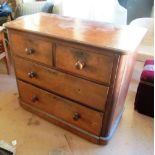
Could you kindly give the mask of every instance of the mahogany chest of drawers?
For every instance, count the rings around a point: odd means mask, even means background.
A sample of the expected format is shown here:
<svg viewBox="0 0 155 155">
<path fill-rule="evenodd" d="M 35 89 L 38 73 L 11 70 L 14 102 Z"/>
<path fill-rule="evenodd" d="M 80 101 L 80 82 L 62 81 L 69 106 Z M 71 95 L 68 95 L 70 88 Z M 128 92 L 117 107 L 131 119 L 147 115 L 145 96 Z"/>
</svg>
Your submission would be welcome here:
<svg viewBox="0 0 155 155">
<path fill-rule="evenodd" d="M 19 93 L 21 106 L 53 123 L 71 131 L 88 140 L 100 144 L 105 144 L 111 137 L 122 115 L 126 95 L 131 77 L 136 55 L 136 49 L 145 34 L 145 29 L 126 26 L 118 26 L 110 24 L 90 21 L 86 21 L 42 13 L 32 15 L 26 16 L 6 24 L 8 31 L 11 50 L 13 54 L 13 58 Z"/>
</svg>

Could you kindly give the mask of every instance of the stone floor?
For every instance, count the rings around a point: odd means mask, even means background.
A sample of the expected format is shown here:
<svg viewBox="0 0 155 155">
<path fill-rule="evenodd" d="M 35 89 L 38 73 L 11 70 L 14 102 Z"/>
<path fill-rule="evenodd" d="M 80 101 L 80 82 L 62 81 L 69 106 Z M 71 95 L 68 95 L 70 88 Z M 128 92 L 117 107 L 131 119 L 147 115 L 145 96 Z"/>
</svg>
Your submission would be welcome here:
<svg viewBox="0 0 155 155">
<path fill-rule="evenodd" d="M 108 145 L 104 146 L 99 146 L 91 143 L 73 134 L 42 119 L 26 111 L 19 106 L 18 101 L 18 95 L 15 78 L 13 72 L 11 75 L 7 75 L 5 69 L 1 63 L 0 67 L 0 140 L 3 140 L 10 144 L 12 140 L 17 140 L 16 151 L 16 155 L 153 155 L 154 148 L 153 139 L 154 135 L 153 131 L 154 121 L 152 118 L 142 115 L 134 111 L 134 100 L 138 82 L 139 77 L 143 64 L 139 62 L 137 62 L 128 94 L 126 101 L 126 107 L 121 121 L 116 132 L 111 140 Z"/>
</svg>

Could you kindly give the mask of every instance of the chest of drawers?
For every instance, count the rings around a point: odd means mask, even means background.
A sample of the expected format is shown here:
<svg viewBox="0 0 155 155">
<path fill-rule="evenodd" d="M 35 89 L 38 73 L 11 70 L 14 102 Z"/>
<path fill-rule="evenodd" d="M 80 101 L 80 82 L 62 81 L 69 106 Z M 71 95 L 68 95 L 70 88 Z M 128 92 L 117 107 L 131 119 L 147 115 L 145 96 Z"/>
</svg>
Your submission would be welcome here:
<svg viewBox="0 0 155 155">
<path fill-rule="evenodd" d="M 111 137 L 122 115 L 126 95 L 131 77 L 136 55 L 136 49 L 145 34 L 145 29 L 126 26 L 115 26 L 110 24 L 88 21 L 86 21 L 42 13 L 32 15 L 23 17 L 14 21 L 10 22 L 5 25 L 8 30 L 10 45 L 13 56 L 14 65 L 19 93 L 21 106 L 53 123 L 71 131 L 88 140 L 98 144 L 106 144 Z"/>
</svg>

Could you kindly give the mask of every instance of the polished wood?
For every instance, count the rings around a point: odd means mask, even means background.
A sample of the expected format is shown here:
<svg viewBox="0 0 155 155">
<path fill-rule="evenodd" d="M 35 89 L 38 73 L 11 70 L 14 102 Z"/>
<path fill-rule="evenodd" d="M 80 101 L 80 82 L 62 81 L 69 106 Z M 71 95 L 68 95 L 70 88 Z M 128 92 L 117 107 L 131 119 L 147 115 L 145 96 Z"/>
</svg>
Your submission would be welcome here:
<svg viewBox="0 0 155 155">
<path fill-rule="evenodd" d="M 41 89 L 35 87 L 24 82 L 18 80 L 18 85 L 20 93 L 21 99 L 23 101 L 26 103 L 39 109 L 50 114 L 51 114 L 79 127 L 88 131 L 96 135 L 99 135 L 100 133 L 102 123 L 102 119 L 103 115 L 101 112 L 98 112 L 89 108 L 87 108 L 76 103 L 70 101 L 58 96 L 47 92 Z M 93 119 L 92 117 L 93 115 Z"/>
<path fill-rule="evenodd" d="M 121 86 L 121 82 L 123 78 L 123 74 L 124 72 L 127 59 L 127 55 L 122 55 L 124 56 L 119 56 L 119 57 L 116 64 L 118 65 L 117 68 L 117 72 L 116 70 L 117 76 L 118 77 L 114 78 L 113 86 L 110 88 L 109 93 L 107 98 L 107 102 L 110 104 L 106 104 L 106 111 L 104 116 L 103 123 L 104 124 L 102 130 L 102 135 L 104 135 L 108 136 L 110 133 L 112 129 L 113 128 L 110 128 L 112 122 L 114 110 L 113 112 L 114 108 L 115 110 L 115 105 L 120 92 L 119 89 Z M 124 106 L 124 102 L 122 106 L 120 106 L 121 110 Z M 123 93 L 124 95 L 124 92 L 121 92 L 121 94 Z"/>
<path fill-rule="evenodd" d="M 139 44 L 146 31 L 146 29 L 140 27 L 128 26 L 120 26 L 108 23 L 99 22 L 76 19 L 68 17 L 65 17 L 53 14 L 41 13 L 36 13 L 38 14 L 30 15 L 26 16 L 17 20 L 13 21 L 10 23 L 5 24 L 6 27 L 10 29 L 23 30 L 21 31 L 30 32 L 42 35 L 56 38 L 68 41 L 73 41 L 87 45 L 97 47 L 104 48 L 112 50 L 115 50 L 116 53 L 133 53 Z"/>
<path fill-rule="evenodd" d="M 19 101 L 24 108 L 46 119 L 51 122 L 64 128 L 92 142 L 99 144 L 106 144 L 112 136 L 122 116 L 124 108 L 125 99 L 128 89 L 135 61 L 137 48 L 143 37 L 146 31 L 142 28 L 138 28 L 131 26 L 118 26 L 111 24 L 89 21 L 42 13 L 26 16 L 6 24 L 9 34 L 10 45 L 13 53 L 13 57 L 19 93 L 20 96 Z"/>
<path fill-rule="evenodd" d="M 21 79 L 39 86 L 56 93 L 60 95 L 64 96 L 73 100 L 81 102 L 83 104 L 98 110 L 103 111 L 106 103 L 106 99 L 108 92 L 108 87 L 101 85 L 85 80 L 64 73 L 48 68 L 42 66 L 35 63 L 24 60 L 23 59 L 18 57 L 14 57 L 14 62 L 16 69 L 16 73 L 17 77 Z"/>
<path fill-rule="evenodd" d="M 51 66 L 53 65 L 52 52 L 52 42 L 46 38 L 45 37 L 41 37 L 31 34 L 23 33 L 15 31 L 12 31 L 12 32 L 9 37 L 11 42 L 12 42 L 12 50 L 14 55 L 17 55 L 22 57 L 32 59 L 30 60 L 38 61 L 47 65 Z"/>
<path fill-rule="evenodd" d="M 56 45 L 56 54 L 55 58 L 56 66 L 57 67 L 70 72 L 96 80 L 109 84 L 110 84 L 110 81 L 112 72 L 114 57 L 113 55 L 109 56 L 103 55 L 100 54 L 87 52 L 87 50 L 83 50 L 75 48 L 68 47 L 60 45 Z M 62 59 L 65 58 L 65 60 Z"/>
<path fill-rule="evenodd" d="M 109 129 L 107 129 L 107 131 L 112 127 L 116 120 L 119 116 L 119 115 L 124 109 L 124 104 L 127 94 L 128 90 L 132 75 L 136 58 L 137 53 L 136 53 L 132 55 L 123 56 L 122 58 L 122 62 L 121 62 L 122 64 L 119 65 L 123 66 L 119 68 L 118 72 L 119 72 L 118 76 L 116 80 L 116 91 L 114 92 L 117 92 L 117 89 L 119 93 L 114 93 L 112 99 L 116 101 L 113 101 L 115 109 L 114 107 L 112 110 L 112 116 L 111 118 L 112 120 L 108 122 L 111 122 Z M 123 71 L 122 72 L 122 68 L 124 65 L 125 67 Z M 123 60 L 126 63 L 124 64 L 123 64 Z M 118 80 L 121 79 L 121 81 Z M 122 75 L 121 72 L 123 73 Z M 115 99 L 116 98 L 118 99 Z"/>
</svg>

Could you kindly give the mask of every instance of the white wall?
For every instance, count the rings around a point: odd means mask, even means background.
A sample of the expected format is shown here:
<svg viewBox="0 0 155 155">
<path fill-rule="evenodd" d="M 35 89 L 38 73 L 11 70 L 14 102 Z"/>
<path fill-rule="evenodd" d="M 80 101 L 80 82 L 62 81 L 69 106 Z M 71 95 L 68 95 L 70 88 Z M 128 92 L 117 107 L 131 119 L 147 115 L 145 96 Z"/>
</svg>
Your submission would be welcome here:
<svg viewBox="0 0 155 155">
<path fill-rule="evenodd" d="M 69 16 L 78 18 L 91 20 L 105 22 L 120 24 L 126 24 L 127 22 L 127 11 L 126 9 L 119 5 L 118 0 L 59 0 L 59 7 L 61 6 L 60 11 L 61 9 L 61 14 L 65 16 Z M 56 3 L 57 0 L 55 0 Z"/>
<path fill-rule="evenodd" d="M 74 17 L 78 18 L 91 20 L 105 22 L 113 23 L 118 24 L 126 24 L 127 20 L 127 10 L 121 6 L 119 5 L 118 0 L 48 0 L 46 1 L 54 3 L 54 10 L 53 10 L 55 14 L 58 14 L 66 16 Z M 34 0 L 23 0 L 23 2 L 32 2 L 36 0 Z"/>
</svg>

